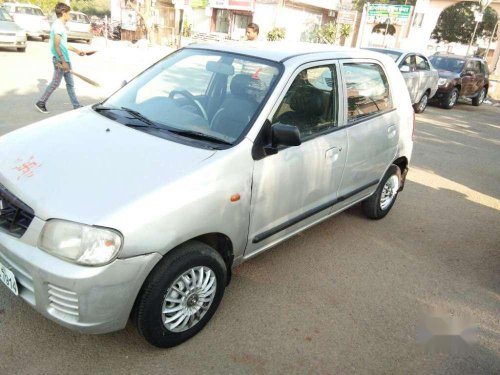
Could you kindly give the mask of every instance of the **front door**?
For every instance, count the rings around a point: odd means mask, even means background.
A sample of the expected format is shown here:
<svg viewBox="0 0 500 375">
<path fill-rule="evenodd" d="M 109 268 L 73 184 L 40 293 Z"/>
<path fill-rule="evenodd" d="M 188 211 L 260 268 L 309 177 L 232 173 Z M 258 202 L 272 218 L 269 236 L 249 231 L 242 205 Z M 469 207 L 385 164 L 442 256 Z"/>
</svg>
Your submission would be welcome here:
<svg viewBox="0 0 500 375">
<path fill-rule="evenodd" d="M 409 53 L 403 60 L 400 65 L 400 69 L 402 66 L 406 66 L 409 68 L 409 72 L 404 72 L 403 75 L 404 78 L 409 91 L 410 97 L 412 104 L 418 102 L 419 98 L 418 99 L 419 79 L 419 75 L 416 69 L 415 59 L 415 55 Z"/>
<path fill-rule="evenodd" d="M 342 177 L 347 151 L 346 130 L 339 127 L 339 116 L 342 106 L 339 96 L 338 65 L 332 62 L 321 64 L 308 64 L 299 69 L 291 80 L 280 102 L 273 111 L 271 123 L 281 123 L 296 126 L 300 131 L 302 145 L 281 149 L 277 154 L 269 156 L 255 162 L 253 178 L 249 239 L 245 255 L 248 257 L 261 251 L 287 236 L 294 234 L 298 230 L 319 220 L 328 214 L 330 206 L 335 202 Z"/>
</svg>

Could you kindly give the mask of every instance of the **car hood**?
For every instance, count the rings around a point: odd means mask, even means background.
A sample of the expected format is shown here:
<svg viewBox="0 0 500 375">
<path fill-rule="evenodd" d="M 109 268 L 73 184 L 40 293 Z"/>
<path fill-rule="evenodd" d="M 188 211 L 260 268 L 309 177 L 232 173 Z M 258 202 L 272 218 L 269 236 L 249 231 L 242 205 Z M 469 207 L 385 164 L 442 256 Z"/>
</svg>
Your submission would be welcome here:
<svg viewBox="0 0 500 375">
<path fill-rule="evenodd" d="M 13 32 L 22 31 L 23 29 L 14 22 L 10 21 L 0 21 L 0 30 L 2 31 Z"/>
<path fill-rule="evenodd" d="M 142 198 L 147 194 L 163 188 L 194 171 L 202 161 L 212 156 L 215 151 L 192 147 L 160 138 L 120 124 L 98 114 L 86 107 L 38 122 L 0 137 L 0 183 L 35 211 L 35 215 L 42 219 L 59 218 L 90 224 L 106 225 L 103 218 Z"/>
<path fill-rule="evenodd" d="M 460 74 L 445 70 L 438 70 L 439 77 L 442 78 L 451 79 L 455 78 L 459 78 L 460 76 Z"/>
</svg>

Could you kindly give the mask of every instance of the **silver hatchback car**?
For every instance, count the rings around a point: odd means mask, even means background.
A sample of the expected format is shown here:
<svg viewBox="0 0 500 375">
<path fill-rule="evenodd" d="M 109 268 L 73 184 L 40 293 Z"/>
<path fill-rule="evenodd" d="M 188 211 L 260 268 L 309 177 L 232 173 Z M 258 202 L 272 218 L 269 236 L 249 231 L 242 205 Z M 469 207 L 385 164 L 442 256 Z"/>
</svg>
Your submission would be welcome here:
<svg viewBox="0 0 500 375">
<path fill-rule="evenodd" d="M 180 344 L 198 333 L 214 314 L 230 281 L 232 268 L 313 225 L 360 202 L 368 218 L 381 219 L 389 212 L 404 184 L 413 146 L 414 115 L 405 82 L 391 58 L 374 52 L 317 45 L 245 44 L 231 45 L 191 45 L 173 53 L 156 63 L 102 103 L 72 111 L 14 131 L 0 138 L 0 279 L 9 289 L 48 318 L 68 328 L 87 333 L 103 333 L 123 329 L 131 316 L 145 340 L 161 348 Z"/>
</svg>

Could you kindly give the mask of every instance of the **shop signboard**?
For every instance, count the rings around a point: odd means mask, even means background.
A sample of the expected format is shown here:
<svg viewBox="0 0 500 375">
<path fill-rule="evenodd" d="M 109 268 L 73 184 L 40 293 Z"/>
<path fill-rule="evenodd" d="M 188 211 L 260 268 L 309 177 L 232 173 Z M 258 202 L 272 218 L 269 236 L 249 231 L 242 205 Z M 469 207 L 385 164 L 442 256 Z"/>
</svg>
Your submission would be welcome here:
<svg viewBox="0 0 500 375">
<path fill-rule="evenodd" d="M 211 8 L 226 9 L 235 10 L 239 10 L 254 11 L 254 0 L 209 0 L 209 5 Z"/>
<path fill-rule="evenodd" d="M 367 17 L 367 23 L 384 23 L 389 18 L 391 24 L 404 25 L 408 22 L 411 12 L 411 5 L 404 5 L 382 4 L 372 4 L 368 6 Z"/>
<path fill-rule="evenodd" d="M 121 21 L 121 27 L 123 30 L 136 31 L 137 27 L 137 15 L 135 11 L 136 10 L 126 9 L 122 9 L 121 16 L 122 14 Z"/>
</svg>

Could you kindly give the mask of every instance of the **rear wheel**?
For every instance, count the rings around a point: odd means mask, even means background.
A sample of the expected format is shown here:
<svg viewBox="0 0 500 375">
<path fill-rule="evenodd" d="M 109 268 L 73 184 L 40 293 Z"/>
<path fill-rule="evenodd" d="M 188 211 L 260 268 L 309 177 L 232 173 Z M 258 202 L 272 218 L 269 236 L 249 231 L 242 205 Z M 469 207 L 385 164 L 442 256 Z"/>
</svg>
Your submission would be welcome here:
<svg viewBox="0 0 500 375">
<path fill-rule="evenodd" d="M 423 94 L 419 102 L 413 105 L 415 113 L 420 113 L 424 112 L 427 106 L 429 97 L 427 92 Z"/>
<path fill-rule="evenodd" d="M 398 166 L 394 165 L 391 165 L 382 179 L 377 189 L 374 194 L 362 203 L 363 210 L 366 216 L 372 219 L 380 219 L 386 216 L 394 204 L 401 184 L 401 172 Z"/>
<path fill-rule="evenodd" d="M 158 347 L 165 348 L 178 345 L 196 335 L 208 322 L 215 312 L 223 296 L 226 283 L 227 273 L 226 266 L 220 254 L 206 244 L 194 240 L 178 247 L 164 257 L 148 277 L 137 300 L 136 322 L 139 331 L 149 343 Z"/>
<path fill-rule="evenodd" d="M 459 94 L 458 88 L 454 88 L 443 98 L 442 103 L 443 108 L 448 109 L 452 109 L 455 105 L 458 100 Z"/>
<path fill-rule="evenodd" d="M 475 106 L 480 106 L 483 102 L 485 98 L 486 94 L 486 90 L 484 86 L 476 97 L 472 98 L 472 105 Z"/>
</svg>

